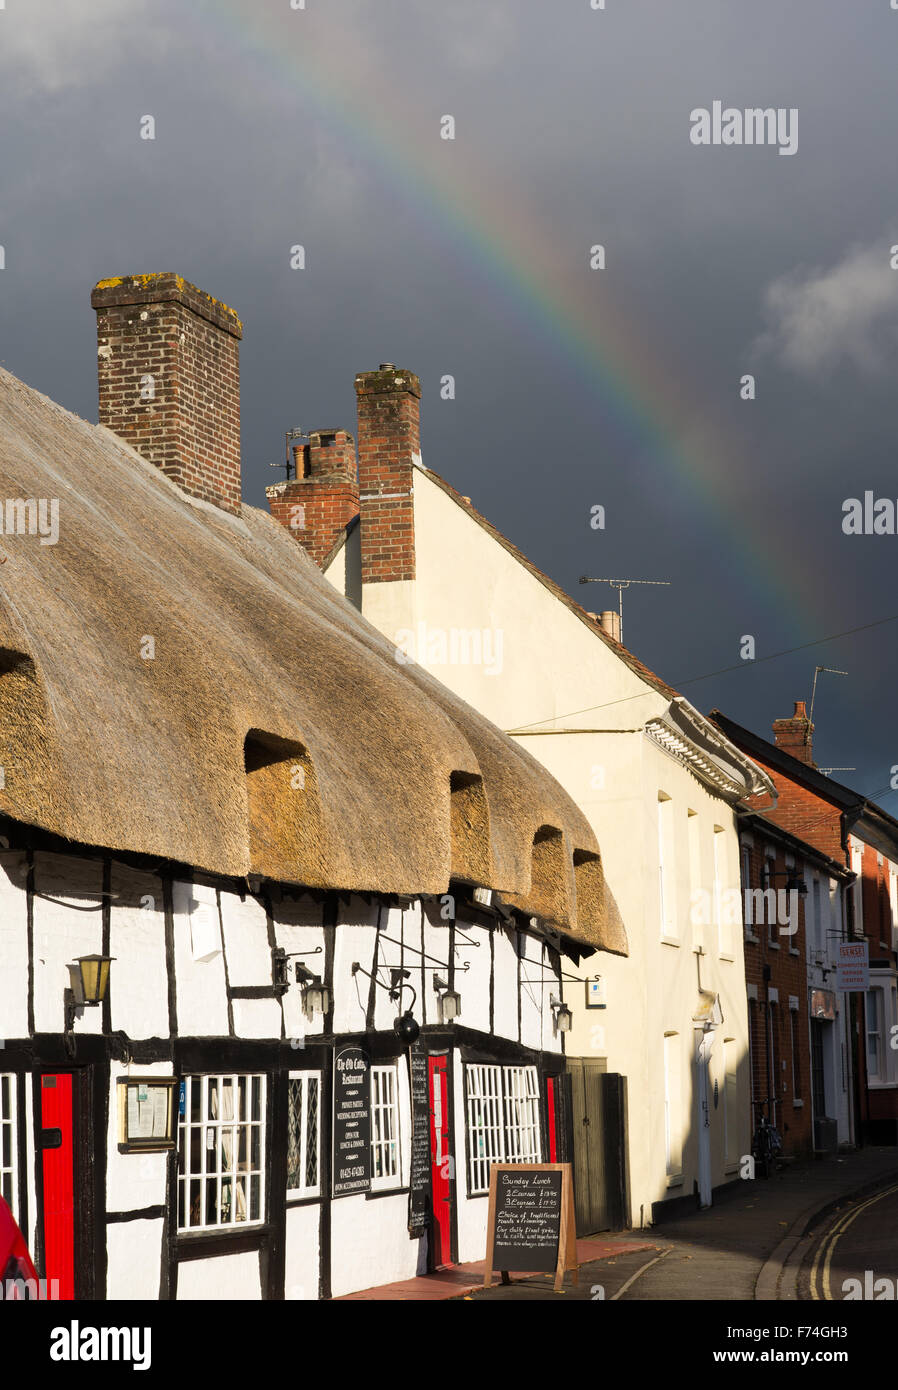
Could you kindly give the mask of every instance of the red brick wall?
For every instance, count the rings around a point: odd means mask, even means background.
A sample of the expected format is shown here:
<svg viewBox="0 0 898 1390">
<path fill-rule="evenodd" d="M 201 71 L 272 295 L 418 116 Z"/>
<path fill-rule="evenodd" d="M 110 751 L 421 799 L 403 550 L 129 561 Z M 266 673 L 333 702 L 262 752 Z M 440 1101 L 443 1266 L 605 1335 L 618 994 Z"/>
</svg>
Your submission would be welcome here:
<svg viewBox="0 0 898 1390">
<path fill-rule="evenodd" d="M 415 579 L 415 545 L 412 494 L 413 481 L 412 460 L 420 451 L 420 384 L 417 376 L 384 363 L 378 371 L 360 374 L 355 381 L 358 405 L 360 521 L 362 584 Z"/>
<path fill-rule="evenodd" d="M 349 522 L 359 512 L 359 491 L 356 475 L 354 436 L 341 430 L 311 432 L 308 445 L 294 447 L 295 479 L 265 489 L 272 515 L 289 530 L 320 567 Z"/>
<path fill-rule="evenodd" d="M 805 1153 L 813 1149 L 810 1053 L 804 898 L 798 897 L 798 930 L 792 936 L 776 931 L 776 945 L 771 945 L 767 919 L 746 929 L 759 938 L 756 943 L 746 939 L 744 945 L 746 980 L 757 987 L 757 1003 L 748 1001 L 753 1024 L 751 1066 L 755 1101 L 763 1100 L 771 1094 L 768 1067 L 768 983 L 764 978 L 764 965 L 770 965 L 769 987 L 778 990 L 778 1001 L 773 1011 L 775 1041 L 774 1054 L 779 1065 L 773 1081 L 773 1093 L 777 1101 L 776 1120 L 787 1156 Z M 750 882 L 742 884 L 743 890 L 764 888 L 761 876 L 765 866 L 765 840 L 756 832 L 750 852 Z M 776 847 L 774 888 L 785 888 L 786 857 L 781 847 Z M 795 1065 L 798 1087 L 793 1086 L 793 1048 L 789 1003 L 790 996 L 797 998 Z M 762 1110 L 756 1105 L 752 1118 L 753 1129 Z M 795 876 L 802 877 L 802 863 L 796 860 Z"/>
<path fill-rule="evenodd" d="M 100 281 L 92 293 L 92 303 L 97 313 L 99 398 L 99 420 L 151 462 L 157 465 L 186 492 L 237 514 L 241 506 L 239 347 L 242 325 L 234 312 L 176 275 L 164 274 Z M 146 400 L 142 395 L 142 378 L 153 378 L 154 395 Z"/>
<path fill-rule="evenodd" d="M 833 803 L 805 788 L 766 762 L 762 756 L 752 752 L 749 756 L 770 774 L 778 793 L 777 805 L 771 810 L 766 809 L 769 798 L 764 794 L 755 799 L 756 804 L 772 822 L 802 839 L 838 862 L 847 863 L 846 854 L 841 841 L 841 819 L 839 810 Z"/>
</svg>

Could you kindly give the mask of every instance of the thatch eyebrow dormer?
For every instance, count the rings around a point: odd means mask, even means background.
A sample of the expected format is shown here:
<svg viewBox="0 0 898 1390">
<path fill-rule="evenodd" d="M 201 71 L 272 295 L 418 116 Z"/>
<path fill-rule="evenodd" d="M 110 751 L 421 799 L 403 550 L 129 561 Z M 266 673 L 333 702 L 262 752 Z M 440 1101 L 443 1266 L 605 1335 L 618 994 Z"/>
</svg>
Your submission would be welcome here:
<svg viewBox="0 0 898 1390">
<path fill-rule="evenodd" d="M 28 637 L 29 658 L 20 653 L 0 677 L 0 737 L 26 761 L 26 784 L 8 777 L 1 805 L 8 815 L 84 844 L 163 857 L 234 878 L 253 873 L 315 887 L 411 895 L 443 894 L 455 872 L 514 898 L 582 942 L 625 952 L 623 933 L 605 928 L 616 912 L 603 882 L 578 905 L 572 849 L 599 854 L 590 826 L 570 798 L 532 757 L 420 668 L 398 665 L 393 647 L 335 590 L 282 526 L 262 511 L 243 506 L 239 515 L 196 501 L 107 430 L 86 424 L 0 370 L 0 490 L 59 500 L 59 537 L 53 546 L 19 535 L 0 569 L 0 607 Z M 534 854 L 534 838 L 543 826 L 553 827 L 554 839 Z"/>
<path fill-rule="evenodd" d="M 250 872 L 265 877 L 288 881 L 299 876 L 310 888 L 328 885 L 327 856 L 322 828 L 319 790 L 313 761 L 305 744 L 252 729 L 244 742 L 248 813 Z"/>
</svg>

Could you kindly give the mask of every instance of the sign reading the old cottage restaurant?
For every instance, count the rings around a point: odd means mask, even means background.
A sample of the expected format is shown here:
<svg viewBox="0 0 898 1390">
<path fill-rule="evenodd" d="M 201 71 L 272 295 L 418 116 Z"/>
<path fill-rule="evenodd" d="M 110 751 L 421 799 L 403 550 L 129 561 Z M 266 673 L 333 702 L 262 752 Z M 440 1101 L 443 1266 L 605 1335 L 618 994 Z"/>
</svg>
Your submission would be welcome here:
<svg viewBox="0 0 898 1390">
<path fill-rule="evenodd" d="M 357 1045 L 348 1045 L 336 1050 L 334 1065 L 333 1184 L 334 1197 L 369 1190 L 371 1182 L 370 1137 L 370 1063 L 362 1048 Z"/>
</svg>

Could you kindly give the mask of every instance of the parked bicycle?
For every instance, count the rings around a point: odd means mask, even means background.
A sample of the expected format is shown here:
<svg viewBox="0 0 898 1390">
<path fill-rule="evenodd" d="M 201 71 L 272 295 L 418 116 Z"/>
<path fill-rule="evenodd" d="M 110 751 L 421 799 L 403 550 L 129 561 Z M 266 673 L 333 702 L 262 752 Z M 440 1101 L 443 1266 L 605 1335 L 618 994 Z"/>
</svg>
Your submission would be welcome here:
<svg viewBox="0 0 898 1390">
<path fill-rule="evenodd" d="M 758 1102 L 761 1113 L 752 1141 L 752 1152 L 755 1162 L 755 1172 L 768 1179 L 782 1151 L 782 1139 L 776 1127 L 770 1122 L 763 1108 L 770 1106 L 770 1098 Z"/>
</svg>

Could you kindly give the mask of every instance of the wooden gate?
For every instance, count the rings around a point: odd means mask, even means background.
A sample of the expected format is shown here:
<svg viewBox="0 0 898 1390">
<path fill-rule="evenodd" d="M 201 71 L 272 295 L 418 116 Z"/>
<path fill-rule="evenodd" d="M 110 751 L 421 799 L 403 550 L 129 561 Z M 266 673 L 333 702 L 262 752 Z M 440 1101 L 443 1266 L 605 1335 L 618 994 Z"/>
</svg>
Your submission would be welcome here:
<svg viewBox="0 0 898 1390">
<path fill-rule="evenodd" d="M 570 1088 L 570 1124 L 572 1144 L 577 1235 L 584 1236 L 600 1231 L 625 1229 L 629 1220 L 626 1160 L 626 1079 L 618 1074 L 608 1074 L 606 1060 L 591 1058 L 567 1058 L 567 1069 Z"/>
</svg>

